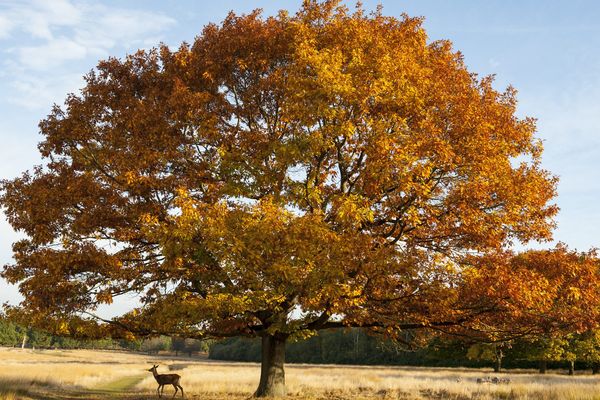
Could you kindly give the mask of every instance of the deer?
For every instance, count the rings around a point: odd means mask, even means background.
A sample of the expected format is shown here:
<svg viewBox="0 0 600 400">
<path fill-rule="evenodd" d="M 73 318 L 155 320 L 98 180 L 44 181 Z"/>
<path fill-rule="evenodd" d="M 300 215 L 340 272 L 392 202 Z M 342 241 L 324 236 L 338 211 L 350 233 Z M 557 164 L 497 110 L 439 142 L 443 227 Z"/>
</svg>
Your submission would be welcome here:
<svg viewBox="0 0 600 400">
<path fill-rule="evenodd" d="M 157 369 L 158 365 L 152 365 L 154 366 L 147 371 L 152 372 L 154 377 L 159 385 L 157 389 L 158 398 L 162 397 L 162 393 L 164 392 L 164 385 L 170 384 L 175 388 L 175 392 L 173 396 L 174 398 L 180 388 L 181 392 L 181 396 L 184 397 L 184 391 L 182 387 L 179 383 L 180 375 L 176 374 L 158 374 Z"/>
</svg>

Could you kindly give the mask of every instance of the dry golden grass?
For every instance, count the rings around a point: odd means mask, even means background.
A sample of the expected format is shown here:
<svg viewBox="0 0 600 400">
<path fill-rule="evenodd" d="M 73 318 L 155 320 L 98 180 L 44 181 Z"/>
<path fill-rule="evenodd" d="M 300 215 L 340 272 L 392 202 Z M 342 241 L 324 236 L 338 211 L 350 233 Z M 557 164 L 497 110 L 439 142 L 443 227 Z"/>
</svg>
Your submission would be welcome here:
<svg viewBox="0 0 600 400">
<path fill-rule="evenodd" d="M 505 399 L 536 399 L 559 400 L 600 399 L 600 380 L 590 375 L 569 376 L 550 374 L 543 376 L 527 371 L 515 373 L 503 373 L 496 376 L 511 378 L 511 384 L 477 384 L 477 378 L 494 375 L 488 370 L 398 367 L 335 366 L 288 365 L 286 369 L 286 378 L 289 397 L 298 398 L 375 398 L 398 399 L 452 399 L 461 400 L 476 399 L 480 400 Z M 224 398 L 231 396 L 239 397 L 247 396 L 253 392 L 258 381 L 259 370 L 256 364 L 236 363 L 200 362 L 176 367 L 181 367 L 182 383 L 187 392 L 211 397 L 218 393 Z M 155 389 L 156 385 L 152 377 L 147 377 L 135 387 L 142 391 L 149 391 Z"/>
<path fill-rule="evenodd" d="M 10 398 L 16 394 L 26 399 L 25 394 L 40 391 L 48 392 L 70 390 L 74 391 L 109 390 L 113 387 L 112 383 L 121 381 L 125 378 L 131 378 L 136 377 L 135 384 L 148 374 L 148 358 L 142 355 L 127 353 L 81 350 L 49 350 L 37 351 L 14 349 L 0 349 L 0 399 Z"/>
<path fill-rule="evenodd" d="M 174 371 L 182 376 L 181 383 L 185 390 L 187 398 L 210 399 L 246 399 L 252 394 L 258 382 L 259 365 L 251 363 L 230 363 L 196 359 L 148 356 L 139 354 L 82 350 L 72 351 L 64 350 L 33 351 L 16 349 L 0 349 L 0 399 L 58 400 L 77 399 L 155 399 L 156 382 L 147 370 L 152 362 L 160 364 L 159 373 Z M 295 399 L 404 399 L 408 400 L 429 399 L 478 400 L 508 399 L 515 400 L 585 400 L 600 399 L 600 378 L 584 374 L 573 377 L 557 374 L 539 375 L 529 371 L 518 371 L 497 375 L 510 378 L 512 383 L 500 385 L 476 383 L 477 378 L 494 375 L 491 370 L 393 367 L 287 365 L 286 375 L 289 397 Z M 171 397 L 174 389 L 166 387 L 165 396 Z"/>
</svg>

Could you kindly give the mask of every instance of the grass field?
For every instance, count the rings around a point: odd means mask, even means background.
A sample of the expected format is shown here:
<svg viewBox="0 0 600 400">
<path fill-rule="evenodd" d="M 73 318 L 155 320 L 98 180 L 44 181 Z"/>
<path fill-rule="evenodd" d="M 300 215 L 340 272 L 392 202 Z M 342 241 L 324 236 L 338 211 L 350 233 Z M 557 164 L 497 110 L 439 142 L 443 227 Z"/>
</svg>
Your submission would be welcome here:
<svg viewBox="0 0 600 400">
<path fill-rule="evenodd" d="M 156 384 L 150 372 L 145 371 L 154 363 L 159 364 L 159 373 L 174 371 L 182 376 L 181 383 L 188 399 L 227 400 L 246 399 L 252 395 L 259 379 L 259 365 L 250 363 L 228 363 L 182 357 L 178 358 L 116 352 L 80 350 L 51 350 L 37 351 L 14 349 L 0 349 L 0 399 L 56 400 L 107 399 L 156 399 Z M 491 370 L 465 369 L 306 365 L 289 365 L 285 368 L 289 399 L 451 399 L 455 400 L 528 399 L 559 400 L 600 399 L 600 378 L 583 374 L 572 377 L 559 374 L 538 375 L 531 371 L 515 371 L 494 375 Z M 509 384 L 479 384 L 476 380 L 487 376 L 497 376 L 512 379 Z M 170 387 L 165 387 L 165 397 L 170 398 L 174 390 Z"/>
</svg>

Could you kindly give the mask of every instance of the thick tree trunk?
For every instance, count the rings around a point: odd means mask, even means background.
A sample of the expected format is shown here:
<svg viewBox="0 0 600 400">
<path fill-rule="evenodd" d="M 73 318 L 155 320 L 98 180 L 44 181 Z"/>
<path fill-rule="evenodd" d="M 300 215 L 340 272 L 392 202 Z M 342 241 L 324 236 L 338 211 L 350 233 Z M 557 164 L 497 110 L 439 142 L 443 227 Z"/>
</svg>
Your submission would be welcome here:
<svg viewBox="0 0 600 400">
<path fill-rule="evenodd" d="M 500 372 L 501 370 L 501 366 L 502 360 L 501 358 L 497 358 L 494 367 L 494 372 Z"/>
<path fill-rule="evenodd" d="M 501 370 L 502 364 L 502 360 L 504 356 L 502 351 L 501 349 L 497 349 L 496 352 L 496 362 L 494 366 L 494 372 L 500 372 Z"/>
<path fill-rule="evenodd" d="M 547 362 L 543 360 L 539 362 L 539 373 L 541 374 L 545 374 L 547 370 Z"/>
<path fill-rule="evenodd" d="M 285 385 L 285 375 L 284 371 L 285 355 L 285 345 L 287 337 L 277 335 L 273 336 L 269 335 L 262 336 L 262 348 L 261 371 L 260 383 L 254 395 L 256 397 L 272 397 L 285 396 L 286 392 Z"/>
<path fill-rule="evenodd" d="M 569 364 L 569 373 L 567 374 L 571 375 L 574 375 L 575 367 L 575 363 L 574 361 L 570 361 Z"/>
</svg>

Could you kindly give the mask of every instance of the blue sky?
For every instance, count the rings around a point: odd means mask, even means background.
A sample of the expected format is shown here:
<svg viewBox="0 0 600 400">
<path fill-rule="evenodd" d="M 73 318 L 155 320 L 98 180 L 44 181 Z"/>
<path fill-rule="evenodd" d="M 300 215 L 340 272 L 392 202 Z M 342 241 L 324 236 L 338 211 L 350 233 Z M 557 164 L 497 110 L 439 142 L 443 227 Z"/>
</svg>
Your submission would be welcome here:
<svg viewBox="0 0 600 400">
<path fill-rule="evenodd" d="M 501 89 L 510 83 L 519 90 L 519 114 L 538 118 L 538 136 L 545 141 L 544 166 L 560 178 L 557 202 L 561 209 L 554 238 L 580 250 L 600 245 L 600 41 L 600 3 L 596 1 L 488 0 L 414 0 L 392 1 L 363 1 L 365 9 L 373 9 L 380 2 L 386 15 L 399 16 L 402 12 L 426 18 L 424 25 L 431 40 L 450 39 L 463 54 L 471 71 L 484 75 L 496 73 L 496 87 Z M 183 41 L 191 42 L 207 22 L 220 22 L 231 9 L 240 14 L 261 7 L 267 15 L 281 9 L 298 10 L 301 0 L 271 1 L 164 1 L 0 0 L 0 179 L 11 178 L 40 162 L 36 146 L 41 139 L 37 129 L 38 121 L 48 114 L 53 103 L 61 103 L 68 92 L 76 91 L 82 84 L 81 77 L 102 59 L 112 56 L 121 57 L 140 48 L 149 48 L 160 42 L 176 47 Z M 0 214 L 0 266 L 11 261 L 11 243 L 18 237 Z M 18 300 L 17 290 L 0 280 L 0 302 Z"/>
</svg>

